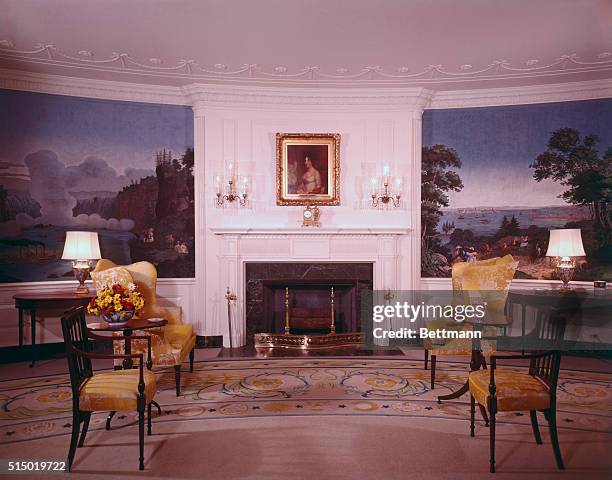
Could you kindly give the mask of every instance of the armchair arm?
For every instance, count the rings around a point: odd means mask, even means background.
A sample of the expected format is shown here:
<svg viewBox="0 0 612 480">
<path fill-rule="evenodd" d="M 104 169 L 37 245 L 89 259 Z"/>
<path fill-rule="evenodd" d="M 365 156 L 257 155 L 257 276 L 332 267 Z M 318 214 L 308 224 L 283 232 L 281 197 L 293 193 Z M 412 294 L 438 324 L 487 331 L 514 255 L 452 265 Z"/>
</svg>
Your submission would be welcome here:
<svg viewBox="0 0 612 480">
<path fill-rule="evenodd" d="M 535 359 L 544 357 L 552 355 L 554 351 L 545 351 L 547 352 L 542 352 L 535 354 L 528 354 L 506 355 L 499 355 L 495 354 L 491 355 L 491 363 L 493 369 L 497 359 L 505 359 L 503 360 L 510 359 Z"/>
<path fill-rule="evenodd" d="M 150 336 L 140 335 L 133 335 L 129 336 L 121 335 L 108 336 L 95 334 L 91 330 L 87 329 L 87 334 L 89 338 L 108 341 L 111 340 L 130 340 L 128 341 L 139 339 L 143 340 L 147 340 L 147 369 L 151 371 L 152 365 L 152 345 Z"/>
<path fill-rule="evenodd" d="M 96 359 L 114 359 L 139 358 L 139 380 L 138 389 L 140 394 L 143 395 L 145 386 L 144 380 L 143 363 L 143 354 L 115 354 L 111 355 L 107 354 L 97 354 L 88 352 L 78 349 L 73 346 L 70 346 L 71 351 L 73 351 L 77 355 L 85 358 Z"/>
</svg>

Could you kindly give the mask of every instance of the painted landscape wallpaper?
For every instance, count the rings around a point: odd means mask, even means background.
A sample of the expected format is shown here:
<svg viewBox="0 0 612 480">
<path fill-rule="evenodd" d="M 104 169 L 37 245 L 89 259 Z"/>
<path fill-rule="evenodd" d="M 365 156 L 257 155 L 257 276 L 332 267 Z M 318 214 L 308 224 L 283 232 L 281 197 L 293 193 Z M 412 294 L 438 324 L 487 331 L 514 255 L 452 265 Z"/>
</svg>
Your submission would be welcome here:
<svg viewBox="0 0 612 480">
<path fill-rule="evenodd" d="M 159 277 L 194 277 L 194 246 L 193 113 L 188 107 L 107 101 L 2 90 L 0 94 L 0 261 L 0 283 L 72 279 L 71 262 L 61 260 L 66 230 L 98 231 L 102 256 L 122 265 L 147 259 L 156 265 Z"/>
<path fill-rule="evenodd" d="M 515 279 L 556 279 L 553 261 L 545 256 L 548 244 L 549 228 L 580 228 L 587 257 L 579 259 L 574 280 L 612 280 L 612 99 L 597 100 L 531 105 L 426 111 L 423 118 L 422 185 L 422 277 L 450 277 L 453 263 L 491 258 L 509 253 L 520 261 Z"/>
</svg>

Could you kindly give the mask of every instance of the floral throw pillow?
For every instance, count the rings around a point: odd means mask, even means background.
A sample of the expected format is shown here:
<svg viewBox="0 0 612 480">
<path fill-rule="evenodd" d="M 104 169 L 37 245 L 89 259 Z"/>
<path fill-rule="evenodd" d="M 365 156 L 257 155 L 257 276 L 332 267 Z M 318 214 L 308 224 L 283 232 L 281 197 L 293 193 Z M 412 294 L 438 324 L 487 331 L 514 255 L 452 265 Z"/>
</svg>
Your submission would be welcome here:
<svg viewBox="0 0 612 480">
<path fill-rule="evenodd" d="M 97 272 L 91 272 L 92 280 L 96 289 L 97 290 L 106 285 L 111 285 L 118 284 L 126 287 L 134 281 L 128 270 L 123 267 L 114 267 L 112 268 Z"/>
</svg>

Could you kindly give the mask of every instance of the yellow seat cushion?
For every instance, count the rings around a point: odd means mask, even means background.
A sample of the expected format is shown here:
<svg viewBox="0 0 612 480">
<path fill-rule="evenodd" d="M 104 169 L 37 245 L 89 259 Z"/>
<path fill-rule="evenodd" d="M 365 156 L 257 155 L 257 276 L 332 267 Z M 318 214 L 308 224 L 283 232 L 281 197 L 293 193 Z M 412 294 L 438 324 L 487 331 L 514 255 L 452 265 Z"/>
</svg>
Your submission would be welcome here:
<svg viewBox="0 0 612 480">
<path fill-rule="evenodd" d="M 547 409 L 550 405 L 550 391 L 548 386 L 538 378 L 527 373 L 495 368 L 495 377 L 497 405 L 497 411 L 519 411 Z M 487 369 L 470 372 L 469 379 L 469 389 L 471 394 L 479 404 L 488 407 L 490 373 Z"/>
<path fill-rule="evenodd" d="M 139 374 L 139 369 L 128 369 L 93 374 L 81 387 L 79 398 L 79 409 L 85 411 L 106 411 L 137 410 L 137 405 Z M 144 375 L 146 404 L 153 400 L 156 390 L 156 379 L 154 373 L 145 370 Z"/>
</svg>

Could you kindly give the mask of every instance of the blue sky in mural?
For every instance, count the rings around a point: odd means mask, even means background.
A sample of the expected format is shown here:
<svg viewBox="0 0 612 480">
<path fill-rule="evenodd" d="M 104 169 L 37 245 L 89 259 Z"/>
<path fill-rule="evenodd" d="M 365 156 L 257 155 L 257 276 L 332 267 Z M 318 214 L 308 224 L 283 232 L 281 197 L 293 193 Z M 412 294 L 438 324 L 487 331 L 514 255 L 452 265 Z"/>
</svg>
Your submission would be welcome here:
<svg viewBox="0 0 612 480">
<path fill-rule="evenodd" d="M 26 155 L 42 150 L 51 150 L 57 155 L 57 159 L 66 166 L 80 165 L 88 157 L 104 160 L 120 177 L 128 172 L 130 180 L 144 176 L 145 170 L 152 174 L 155 167 L 155 151 L 165 148 L 171 150 L 179 156 L 187 147 L 193 147 L 193 114 L 190 107 L 109 101 L 4 90 L 0 92 L 0 105 L 5 121 L 0 130 L 0 162 L 4 162 L 0 171 L 0 176 L 4 178 L 9 171 L 6 167 L 22 164 Z M 114 190 L 118 186 L 110 184 L 104 186 Z"/>
<path fill-rule="evenodd" d="M 564 187 L 552 181 L 534 182 L 529 164 L 546 149 L 546 144 L 552 133 L 559 128 L 570 127 L 577 129 L 583 137 L 588 134 L 596 134 L 600 137 L 599 150 L 601 154 L 612 145 L 612 99 L 529 105 L 439 110 L 426 110 L 423 117 L 423 146 L 442 144 L 456 149 L 464 166 L 458 171 L 465 186 L 461 192 L 449 194 L 451 207 L 459 208 L 483 206 L 544 206 L 565 204 L 557 196 L 564 191 Z"/>
</svg>

